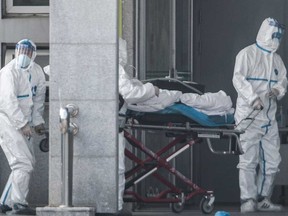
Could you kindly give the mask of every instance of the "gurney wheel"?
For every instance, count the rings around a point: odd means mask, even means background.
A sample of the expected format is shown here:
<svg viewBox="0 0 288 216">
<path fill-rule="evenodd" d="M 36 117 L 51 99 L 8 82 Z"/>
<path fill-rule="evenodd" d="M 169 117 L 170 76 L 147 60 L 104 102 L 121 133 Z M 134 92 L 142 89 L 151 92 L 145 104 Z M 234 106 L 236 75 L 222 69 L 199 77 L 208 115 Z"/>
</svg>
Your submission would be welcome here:
<svg viewBox="0 0 288 216">
<path fill-rule="evenodd" d="M 176 203 L 171 203 L 171 208 L 173 212 L 178 213 L 182 212 L 184 208 L 184 203 L 180 202 Z"/>
<path fill-rule="evenodd" d="M 209 214 L 213 211 L 214 207 L 214 203 L 210 204 L 212 205 L 209 204 L 210 198 L 206 196 L 204 196 L 201 201 L 200 203 L 200 207 L 201 211 L 205 214 Z"/>
<path fill-rule="evenodd" d="M 48 152 L 49 150 L 49 139 L 47 138 L 45 138 L 41 140 L 39 146 L 40 150 L 43 152 Z"/>
</svg>

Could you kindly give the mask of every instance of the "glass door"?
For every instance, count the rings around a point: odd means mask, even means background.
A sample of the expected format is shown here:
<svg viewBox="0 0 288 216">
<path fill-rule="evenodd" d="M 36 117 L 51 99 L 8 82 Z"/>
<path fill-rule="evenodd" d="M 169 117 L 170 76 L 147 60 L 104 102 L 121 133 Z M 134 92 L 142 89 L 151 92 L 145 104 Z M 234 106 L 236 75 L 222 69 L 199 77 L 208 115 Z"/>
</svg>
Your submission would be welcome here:
<svg viewBox="0 0 288 216">
<path fill-rule="evenodd" d="M 177 78 L 181 80 L 193 81 L 193 36 L 192 32 L 193 28 L 193 23 L 192 19 L 193 15 L 193 0 L 147 0 L 145 1 L 138 1 L 136 8 L 136 14 L 138 21 L 136 25 L 137 36 L 136 41 L 136 61 L 137 75 L 139 79 L 162 78 L 166 77 Z"/>
<path fill-rule="evenodd" d="M 136 77 L 141 80 L 145 80 L 157 78 L 166 78 L 164 77 L 175 78 L 184 81 L 193 81 L 193 19 L 193 0 L 138 0 L 136 3 L 136 24 L 135 29 L 136 33 L 135 44 L 135 59 Z M 193 156 L 193 150 L 191 147 L 189 150 L 182 153 L 181 157 L 175 158 L 171 161 L 172 165 L 184 175 L 189 178 L 193 179 L 193 168 L 192 164 Z M 156 151 L 155 148 L 161 148 L 171 138 L 165 136 L 165 133 L 153 133 L 145 131 L 142 135 L 143 141 L 148 147 Z M 146 194 L 150 196 L 157 195 L 159 191 L 165 189 L 159 182 L 152 178 L 148 177 L 145 181 L 144 185 L 140 185 L 136 188 L 143 194 Z M 173 175 L 161 170 L 160 174 L 178 186 L 186 189 L 185 185 L 181 182 L 175 179 Z"/>
</svg>

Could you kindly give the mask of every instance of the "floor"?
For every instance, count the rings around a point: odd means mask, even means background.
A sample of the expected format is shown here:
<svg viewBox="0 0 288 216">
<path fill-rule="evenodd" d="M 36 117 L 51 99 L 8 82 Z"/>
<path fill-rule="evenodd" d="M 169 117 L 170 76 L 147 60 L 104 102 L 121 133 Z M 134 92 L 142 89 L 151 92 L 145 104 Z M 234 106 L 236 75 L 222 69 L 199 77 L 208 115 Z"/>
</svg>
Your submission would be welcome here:
<svg viewBox="0 0 288 216">
<path fill-rule="evenodd" d="M 288 204 L 283 202 L 283 211 L 279 212 L 258 212 L 242 214 L 240 212 L 240 206 L 237 204 L 225 204 L 216 203 L 213 210 L 210 214 L 205 214 L 201 211 L 200 206 L 192 203 L 185 205 L 181 212 L 177 213 L 173 212 L 171 208 L 171 205 L 167 204 L 144 204 L 126 203 L 125 208 L 129 209 L 133 207 L 133 216 L 202 216 L 206 215 L 209 216 L 215 216 L 216 212 L 223 211 L 230 214 L 226 216 L 241 216 L 245 215 L 250 216 L 288 216 Z M 111 216 L 111 214 L 101 214 L 97 213 L 96 216 Z M 0 216 L 5 215 L 9 214 L 0 213 Z M 12 213 L 8 215 L 13 215 Z"/>
<path fill-rule="evenodd" d="M 223 211 L 227 212 L 232 216 L 241 216 L 245 215 L 252 216 L 269 216 L 273 215 L 278 216 L 288 216 L 288 207 L 285 207 L 283 211 L 281 212 L 258 212 L 246 214 L 241 214 L 239 211 L 239 207 L 233 206 L 225 206 L 221 207 L 219 206 L 214 208 L 213 212 L 210 214 L 205 214 L 199 209 L 185 209 L 180 213 L 173 213 L 169 208 L 163 209 L 152 209 L 140 210 L 136 212 L 133 212 L 133 216 L 184 216 L 188 216 L 209 215 L 214 216 L 217 211 Z"/>
<path fill-rule="evenodd" d="M 188 208 L 190 209 L 184 209 L 182 212 L 178 213 L 174 213 L 169 209 L 171 208 L 145 208 L 134 211 L 133 212 L 133 216 L 196 216 L 207 215 L 214 216 L 216 212 L 221 211 L 229 212 L 230 216 L 241 216 L 245 215 L 252 216 L 281 216 L 288 216 L 288 207 L 285 207 L 283 211 L 281 212 L 258 212 L 246 214 L 241 214 L 239 211 L 239 207 L 233 206 L 225 206 L 221 207 L 219 206 L 214 208 L 213 212 L 210 214 L 203 214 L 200 209 L 194 209 Z M 112 214 L 101 214 L 101 216 L 105 216 L 108 215 L 110 216 Z M 0 215 L 5 215 L 7 214 L 0 213 Z M 11 215 L 13 214 L 8 214 Z"/>
</svg>

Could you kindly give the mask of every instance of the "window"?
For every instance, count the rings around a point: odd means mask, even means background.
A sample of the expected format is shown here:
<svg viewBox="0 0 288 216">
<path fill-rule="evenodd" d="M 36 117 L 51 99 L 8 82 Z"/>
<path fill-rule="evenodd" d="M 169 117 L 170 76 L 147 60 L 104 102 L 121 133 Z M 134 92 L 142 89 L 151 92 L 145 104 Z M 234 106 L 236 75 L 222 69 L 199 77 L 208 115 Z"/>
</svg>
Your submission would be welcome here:
<svg viewBox="0 0 288 216">
<path fill-rule="evenodd" d="M 18 14 L 34 15 L 37 14 L 48 14 L 49 12 L 49 0 L 2 0 L 2 7 L 6 10 L 3 10 L 3 16 L 12 16 Z"/>
<path fill-rule="evenodd" d="M 136 28 L 139 32 L 136 34 L 138 46 L 136 57 L 138 61 L 136 67 L 138 70 L 138 76 L 141 80 L 167 77 L 174 78 L 179 77 L 177 78 L 183 81 L 193 81 L 193 50 L 193 1 L 189 0 L 174 1 L 160 0 L 147 0 L 139 3 L 138 11 L 139 21 Z"/>
<path fill-rule="evenodd" d="M 49 6 L 49 0 L 12 0 L 14 6 Z"/>
</svg>

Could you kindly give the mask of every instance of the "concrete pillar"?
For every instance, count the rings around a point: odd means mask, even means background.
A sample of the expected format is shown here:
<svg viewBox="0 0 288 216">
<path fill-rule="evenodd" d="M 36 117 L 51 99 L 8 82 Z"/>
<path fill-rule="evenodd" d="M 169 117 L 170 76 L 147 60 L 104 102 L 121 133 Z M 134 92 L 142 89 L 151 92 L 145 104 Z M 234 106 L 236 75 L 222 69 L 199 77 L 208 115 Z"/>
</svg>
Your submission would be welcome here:
<svg viewBox="0 0 288 216">
<path fill-rule="evenodd" d="M 117 153 L 118 131 L 117 123 L 118 101 L 118 70 L 117 61 L 118 57 L 117 48 L 117 0 L 51 0 L 50 5 L 50 67 L 51 71 L 50 82 L 50 135 L 49 170 L 49 208 L 37 209 L 37 214 L 42 215 L 46 213 L 53 214 L 53 207 L 58 207 L 61 203 L 61 137 L 59 127 L 59 111 L 60 105 L 64 106 L 70 103 L 79 106 L 79 115 L 71 121 L 79 125 L 79 132 L 74 138 L 73 201 L 73 207 L 96 207 L 96 213 L 112 213 L 117 211 L 118 169 Z M 84 214 L 94 214 L 90 209 L 82 209 Z"/>
</svg>

